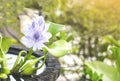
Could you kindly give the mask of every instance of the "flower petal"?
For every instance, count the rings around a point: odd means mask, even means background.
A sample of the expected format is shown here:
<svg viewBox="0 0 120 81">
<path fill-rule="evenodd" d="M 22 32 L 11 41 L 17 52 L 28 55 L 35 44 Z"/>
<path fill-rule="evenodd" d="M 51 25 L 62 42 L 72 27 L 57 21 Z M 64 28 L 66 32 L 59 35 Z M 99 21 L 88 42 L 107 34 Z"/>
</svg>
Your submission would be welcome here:
<svg viewBox="0 0 120 81">
<path fill-rule="evenodd" d="M 42 40 L 43 43 L 48 42 L 48 41 L 52 36 L 53 35 L 48 32 L 43 32 L 45 33 L 42 33 L 44 37 Z"/>
<path fill-rule="evenodd" d="M 29 39 L 24 36 L 24 37 L 21 38 L 21 41 L 26 47 L 30 48 L 34 45 L 34 41 L 30 39 Z"/>
<path fill-rule="evenodd" d="M 31 22 L 28 22 L 27 27 L 24 27 L 26 28 L 22 31 L 25 36 L 21 39 L 21 41 L 25 46 L 31 48 L 29 47 L 33 47 L 33 49 L 34 51 L 42 49 L 42 47 L 43 47 L 45 42 L 48 42 L 49 38 L 53 37 L 52 36 L 48 31 L 47 33 L 50 24 L 45 24 L 44 18 L 41 16 L 37 16 L 33 18 Z"/>
<path fill-rule="evenodd" d="M 35 18 L 34 17 L 33 22 L 35 22 L 37 30 L 42 31 L 40 32 L 44 31 L 45 23 L 43 16 L 40 16 Z"/>
<path fill-rule="evenodd" d="M 34 51 L 42 49 L 42 47 L 45 45 L 39 41 L 40 42 L 36 42 L 33 47 L 33 49 Z"/>
<path fill-rule="evenodd" d="M 46 23 L 44 29 L 43 33 L 44 32 L 47 32 L 49 28 L 50 24 Z"/>
</svg>

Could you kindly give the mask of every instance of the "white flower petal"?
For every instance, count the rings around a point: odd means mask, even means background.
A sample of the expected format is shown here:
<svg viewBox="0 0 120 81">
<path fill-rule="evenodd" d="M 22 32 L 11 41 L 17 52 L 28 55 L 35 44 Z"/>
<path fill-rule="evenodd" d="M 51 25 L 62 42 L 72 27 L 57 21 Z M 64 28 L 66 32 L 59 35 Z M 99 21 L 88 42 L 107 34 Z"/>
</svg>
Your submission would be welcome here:
<svg viewBox="0 0 120 81">
<path fill-rule="evenodd" d="M 34 45 L 34 41 L 30 39 L 29 39 L 24 36 L 24 37 L 21 38 L 21 43 L 23 43 L 26 47 L 30 48 Z"/>
<path fill-rule="evenodd" d="M 35 51 L 37 50 L 37 46 L 35 44 L 33 47 L 34 52 Z"/>
<path fill-rule="evenodd" d="M 39 42 L 35 43 L 33 47 L 33 49 L 34 51 L 42 49 L 43 45 L 43 42 L 42 44 L 39 40 Z"/>
<path fill-rule="evenodd" d="M 43 44 L 45 42 L 49 42 L 48 41 L 52 36 L 53 35 L 48 32 L 44 32 L 46 33 L 42 33 L 44 37 L 42 40 Z"/>
<path fill-rule="evenodd" d="M 45 26 L 44 32 L 47 32 L 49 28 L 50 24 L 51 23 L 46 23 Z"/>
</svg>

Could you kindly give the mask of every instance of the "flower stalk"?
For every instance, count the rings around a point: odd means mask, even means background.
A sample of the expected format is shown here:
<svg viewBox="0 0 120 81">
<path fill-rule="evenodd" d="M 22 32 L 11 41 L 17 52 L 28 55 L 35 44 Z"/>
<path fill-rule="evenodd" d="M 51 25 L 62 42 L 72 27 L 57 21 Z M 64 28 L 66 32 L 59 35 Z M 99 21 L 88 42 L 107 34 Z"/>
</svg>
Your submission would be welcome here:
<svg viewBox="0 0 120 81">
<path fill-rule="evenodd" d="M 1 60 L 0 65 L 1 63 L 1 69 L 0 78 L 4 78 L 2 79 L 7 78 L 7 75 L 10 74 L 10 69 L 8 68 L 7 61 L 5 54 L 2 48 L 2 39 L 3 39 L 1 35 L 0 38 L 0 56 Z"/>
</svg>

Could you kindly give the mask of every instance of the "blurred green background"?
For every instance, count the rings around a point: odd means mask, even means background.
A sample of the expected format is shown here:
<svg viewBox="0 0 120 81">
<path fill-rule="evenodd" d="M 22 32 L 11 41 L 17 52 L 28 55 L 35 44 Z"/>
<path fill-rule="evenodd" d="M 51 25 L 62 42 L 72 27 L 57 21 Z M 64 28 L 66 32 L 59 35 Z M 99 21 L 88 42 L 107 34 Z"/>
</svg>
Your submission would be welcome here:
<svg viewBox="0 0 120 81">
<path fill-rule="evenodd" d="M 71 42 L 71 47 L 73 48 L 72 53 L 67 55 L 64 57 L 59 59 L 62 65 L 62 71 L 61 75 L 58 80 L 59 81 L 91 81 L 89 80 L 85 80 L 86 78 L 84 71 L 83 63 L 87 61 L 92 61 L 96 60 L 105 61 L 109 59 L 109 61 L 112 61 L 112 57 L 107 51 L 107 47 L 111 44 L 104 38 L 107 36 L 111 36 L 118 40 L 120 40 L 120 34 L 119 36 L 120 28 L 120 1 L 118 0 L 0 0 L 0 25 L 1 29 L 0 30 L 4 35 L 10 35 L 14 32 L 18 34 L 18 36 L 20 31 L 19 15 L 24 13 L 25 12 L 25 8 L 35 9 L 39 11 L 40 15 L 41 13 L 45 16 L 46 20 L 48 20 L 52 22 L 58 23 L 66 25 L 66 29 L 68 30 L 68 35 L 72 34 L 72 38 L 75 40 Z M 65 60 L 66 58 L 70 58 L 68 63 Z M 12 35 L 12 37 L 16 38 L 17 36 Z M 7 28 L 7 30 L 5 29 L 3 28 Z"/>
</svg>

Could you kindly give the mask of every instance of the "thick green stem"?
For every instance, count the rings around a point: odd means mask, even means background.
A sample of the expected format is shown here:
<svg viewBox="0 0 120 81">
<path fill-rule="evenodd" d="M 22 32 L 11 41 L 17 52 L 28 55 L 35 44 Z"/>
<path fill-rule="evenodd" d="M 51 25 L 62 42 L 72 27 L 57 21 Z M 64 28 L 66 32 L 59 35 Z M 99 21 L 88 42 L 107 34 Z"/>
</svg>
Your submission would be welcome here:
<svg viewBox="0 0 120 81">
<path fill-rule="evenodd" d="M 22 59 L 21 58 L 22 54 L 27 54 L 27 51 L 23 50 L 21 51 L 20 51 L 16 60 L 11 71 L 11 73 L 17 73 L 21 67 L 22 67 L 24 63 Z"/>
<path fill-rule="evenodd" d="M 30 50 L 28 54 L 24 57 L 24 62 L 26 62 L 32 54 L 33 52 L 32 48 L 30 48 Z"/>
<path fill-rule="evenodd" d="M 43 67 L 43 66 L 45 63 L 48 53 L 47 51 L 44 55 L 44 59 L 41 65 L 41 66 L 40 66 L 36 69 L 40 69 L 42 67 Z"/>
<path fill-rule="evenodd" d="M 17 63 L 18 65 L 21 59 L 21 57 L 23 53 L 28 53 L 24 50 L 20 51 L 16 60 L 13 66 L 13 68 L 16 67 Z"/>
<path fill-rule="evenodd" d="M 0 40 L 0 51 L 1 53 L 0 58 L 4 59 L 3 60 L 1 63 L 1 68 L 2 68 L 1 72 L 7 75 L 8 74 L 10 73 L 10 69 L 8 68 L 7 61 L 5 54 L 5 53 L 2 48 L 2 39 L 3 39 L 1 35 Z"/>
<path fill-rule="evenodd" d="M 2 48 L 2 35 L 0 38 L 0 45 L 1 57 L 2 58 L 4 59 L 1 65 L 3 67 L 7 66 L 5 55 L 5 54 Z"/>
</svg>

